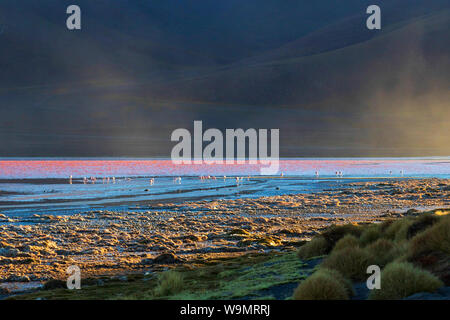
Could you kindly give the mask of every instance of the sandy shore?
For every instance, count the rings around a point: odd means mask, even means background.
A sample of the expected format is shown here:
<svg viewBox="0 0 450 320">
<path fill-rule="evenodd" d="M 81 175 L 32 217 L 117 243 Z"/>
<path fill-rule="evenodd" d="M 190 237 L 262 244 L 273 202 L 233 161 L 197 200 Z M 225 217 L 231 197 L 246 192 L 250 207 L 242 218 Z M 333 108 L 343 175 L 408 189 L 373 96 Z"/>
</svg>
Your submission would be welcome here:
<svg viewBox="0 0 450 320">
<path fill-rule="evenodd" d="M 341 189 L 316 193 L 231 200 L 196 201 L 173 204 L 142 205 L 124 212 L 102 210 L 69 216 L 35 215 L 31 217 L 12 219 L 0 214 L 0 282 L 4 285 L 21 282 L 44 282 L 51 279 L 66 279 L 66 268 L 71 265 L 79 265 L 83 277 L 114 276 L 150 270 L 172 263 L 203 261 L 216 257 L 235 256 L 245 253 L 273 250 L 289 250 L 331 224 L 373 222 L 400 216 L 407 210 L 415 208 L 422 210 L 429 208 L 450 207 L 450 179 L 423 179 L 419 180 L 391 180 L 383 182 L 364 182 L 348 184 Z"/>
</svg>

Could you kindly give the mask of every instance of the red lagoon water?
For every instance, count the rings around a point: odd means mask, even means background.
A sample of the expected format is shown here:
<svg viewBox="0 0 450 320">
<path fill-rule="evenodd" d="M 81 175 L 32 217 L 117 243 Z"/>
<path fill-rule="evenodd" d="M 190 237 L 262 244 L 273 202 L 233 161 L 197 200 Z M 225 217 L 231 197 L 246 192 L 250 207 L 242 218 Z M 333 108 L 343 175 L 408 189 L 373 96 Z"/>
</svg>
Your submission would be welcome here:
<svg viewBox="0 0 450 320">
<path fill-rule="evenodd" d="M 120 177 L 153 176 L 173 176 L 224 175 L 259 175 L 261 165 L 248 164 L 235 164 L 231 165 L 219 164 L 210 165 L 204 164 L 191 164 L 179 165 L 173 164 L 171 160 L 151 159 L 67 159 L 2 159 L 0 163 L 0 179 L 33 179 L 56 178 L 68 178 L 71 174 L 74 178 L 111 176 Z M 435 158 L 373 158 L 333 159 L 281 159 L 279 173 L 283 172 L 285 176 L 314 176 L 316 171 L 323 177 L 334 176 L 336 171 L 341 171 L 346 177 L 371 177 L 394 176 L 437 177 L 450 178 L 450 157 Z"/>
</svg>

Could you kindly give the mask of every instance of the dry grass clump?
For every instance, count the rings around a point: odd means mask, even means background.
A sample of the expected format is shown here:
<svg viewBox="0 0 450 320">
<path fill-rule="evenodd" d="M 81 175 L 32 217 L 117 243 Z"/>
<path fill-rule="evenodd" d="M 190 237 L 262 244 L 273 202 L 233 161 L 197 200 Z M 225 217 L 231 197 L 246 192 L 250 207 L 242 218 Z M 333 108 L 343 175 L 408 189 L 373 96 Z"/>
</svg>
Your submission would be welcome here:
<svg viewBox="0 0 450 320">
<path fill-rule="evenodd" d="M 350 247 L 358 247 L 359 245 L 359 239 L 356 237 L 350 234 L 348 234 L 339 240 L 334 247 L 333 250 L 339 250 Z"/>
<path fill-rule="evenodd" d="M 413 218 L 404 218 L 396 221 L 391 224 L 385 231 L 384 236 L 389 239 L 391 240 L 400 241 L 405 240 L 407 239 L 408 231 L 409 228 L 414 222 Z"/>
<path fill-rule="evenodd" d="M 361 245 L 365 246 L 373 242 L 374 242 L 380 238 L 382 234 L 379 225 L 372 225 L 365 229 L 361 235 L 360 239 Z"/>
<path fill-rule="evenodd" d="M 346 225 L 334 225 L 325 230 L 322 234 L 323 238 L 324 237 L 328 244 L 328 252 L 330 252 L 338 241 L 342 238 L 347 235 L 352 235 L 358 238 L 360 237 L 362 230 L 361 226 L 356 225 L 352 224 L 348 224 Z"/>
<path fill-rule="evenodd" d="M 412 224 L 409 227 L 407 231 L 407 239 L 410 239 L 421 232 L 432 226 L 440 220 L 439 216 L 432 214 L 423 214 L 414 220 Z"/>
<path fill-rule="evenodd" d="M 351 282 L 347 287 L 346 296 L 339 285 L 348 282 L 345 278 L 357 281 L 363 281 L 367 279 L 367 269 L 369 265 L 375 264 L 383 268 L 381 283 L 382 289 L 372 291 L 370 299 L 400 299 L 418 292 L 433 292 L 442 285 L 450 281 L 450 275 L 448 271 L 450 252 L 450 215 L 439 215 L 432 212 L 414 216 L 410 216 L 397 220 L 390 220 L 379 224 L 366 226 L 351 225 L 333 226 L 326 230 L 312 241 L 299 249 L 299 257 L 309 258 L 317 255 L 329 254 L 322 262 L 318 272 L 300 284 L 295 293 L 294 299 L 346 299 L 352 292 Z"/>
<path fill-rule="evenodd" d="M 301 282 L 295 291 L 293 297 L 296 300 L 345 300 L 349 299 L 350 295 L 353 295 L 353 291 L 352 284 L 337 271 L 324 268 L 323 267 L 305 280 Z"/>
<path fill-rule="evenodd" d="M 436 223 L 431 227 L 420 233 L 410 240 L 410 254 L 412 257 L 428 252 L 433 252 L 437 251 L 442 252 L 446 254 L 450 254 L 450 216 L 446 216 L 441 218 L 439 222 Z"/>
<path fill-rule="evenodd" d="M 155 289 L 155 296 L 165 296 L 172 295 L 178 293 L 182 291 L 184 282 L 182 274 L 174 271 L 167 271 L 160 274 L 158 285 Z"/>
<path fill-rule="evenodd" d="M 368 267 L 371 263 L 371 259 L 369 253 L 363 249 L 356 247 L 350 247 L 334 251 L 325 259 L 321 265 L 323 267 L 336 270 L 340 272 L 344 277 L 354 280 L 364 280 L 367 276 L 366 272 Z"/>
<path fill-rule="evenodd" d="M 315 237 L 310 241 L 300 247 L 297 252 L 297 256 L 301 259 L 308 259 L 314 257 L 320 256 L 328 253 L 328 242 L 322 236 L 318 236 L 316 237 Z"/>
<path fill-rule="evenodd" d="M 384 235 L 385 231 L 396 221 L 393 219 L 390 219 L 386 220 L 380 223 L 379 225 L 380 233 L 381 231 Z"/>
<path fill-rule="evenodd" d="M 399 245 L 390 240 L 381 238 L 367 246 L 365 249 L 371 257 L 371 262 L 381 267 L 383 267 L 390 262 L 394 261 L 397 258 L 401 258 L 405 251 L 404 246 Z"/>
<path fill-rule="evenodd" d="M 415 293 L 424 292 L 434 292 L 444 284 L 436 277 L 427 271 L 422 270 L 409 263 L 401 262 L 402 263 L 394 262 L 387 265 L 381 273 L 381 289 L 372 291 L 368 299 L 386 300 L 401 299 L 409 296 Z"/>
</svg>

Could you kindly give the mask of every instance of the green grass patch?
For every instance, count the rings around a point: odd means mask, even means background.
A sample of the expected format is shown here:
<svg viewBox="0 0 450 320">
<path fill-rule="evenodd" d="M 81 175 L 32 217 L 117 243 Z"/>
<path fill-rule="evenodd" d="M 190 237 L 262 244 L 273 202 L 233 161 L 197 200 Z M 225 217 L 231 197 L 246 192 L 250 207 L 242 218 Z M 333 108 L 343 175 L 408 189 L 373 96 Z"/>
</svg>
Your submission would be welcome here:
<svg viewBox="0 0 450 320">
<path fill-rule="evenodd" d="M 159 280 L 158 285 L 154 291 L 155 296 L 168 296 L 172 295 L 177 294 L 183 290 L 184 286 L 183 275 L 180 273 L 172 270 L 161 273 L 159 276 Z"/>
<path fill-rule="evenodd" d="M 236 299 L 245 297 L 251 299 L 259 299 L 270 296 L 270 287 L 291 283 L 297 283 L 308 276 L 312 271 L 307 265 L 298 259 L 295 252 L 272 252 L 265 254 L 250 254 L 234 258 L 226 258 L 216 259 L 191 266 L 179 266 L 172 270 L 145 276 L 141 275 L 134 278 L 130 277 L 128 281 L 107 281 L 101 286 L 84 286 L 82 281 L 82 290 L 69 290 L 65 289 L 43 290 L 34 293 L 13 297 L 9 299 L 56 299 L 60 300 L 73 299 L 99 300 L 110 299 L 202 299 Z M 291 296 L 292 292 L 288 292 L 287 297 Z"/>
</svg>

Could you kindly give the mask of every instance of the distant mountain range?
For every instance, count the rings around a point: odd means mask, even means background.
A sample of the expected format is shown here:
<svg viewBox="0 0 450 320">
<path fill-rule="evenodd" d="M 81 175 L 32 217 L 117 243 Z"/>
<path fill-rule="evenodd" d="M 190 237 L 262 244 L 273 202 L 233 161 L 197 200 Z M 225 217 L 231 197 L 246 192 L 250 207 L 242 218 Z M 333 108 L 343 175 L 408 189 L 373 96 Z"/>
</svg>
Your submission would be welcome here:
<svg viewBox="0 0 450 320">
<path fill-rule="evenodd" d="M 39 0 L 3 0 L 0 4 L 0 156 L 170 156 L 170 132 L 179 127 L 192 128 L 193 120 L 203 120 L 205 127 L 228 128 L 280 128 L 280 150 L 282 156 L 424 156 L 450 154 L 448 127 L 450 120 L 450 41 L 450 2 L 441 0 L 348 0 L 344 1 L 256 0 L 168 0 L 161 1 L 89 0 L 72 1 Z M 77 3 L 82 8 L 82 31 L 68 31 L 65 26 L 66 6 Z M 366 7 L 376 3 L 382 8 L 382 31 L 372 31 L 365 27 Z"/>
</svg>

